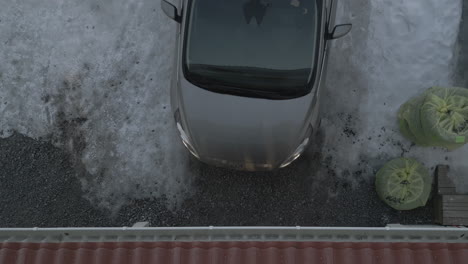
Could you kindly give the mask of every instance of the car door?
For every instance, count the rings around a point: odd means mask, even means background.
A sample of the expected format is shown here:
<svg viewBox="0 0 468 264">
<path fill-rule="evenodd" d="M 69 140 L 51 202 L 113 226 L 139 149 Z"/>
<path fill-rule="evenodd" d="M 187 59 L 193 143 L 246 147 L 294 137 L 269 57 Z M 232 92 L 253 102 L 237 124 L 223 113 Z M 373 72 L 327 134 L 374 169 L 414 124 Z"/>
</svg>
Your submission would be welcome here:
<svg viewBox="0 0 468 264">
<path fill-rule="evenodd" d="M 320 79 L 317 88 L 316 97 L 315 95 L 313 105 L 315 105 L 314 109 L 312 113 L 311 123 L 315 130 L 320 123 L 321 109 L 321 98 L 326 85 L 326 80 L 328 61 L 329 51 L 331 42 L 328 38 L 328 33 L 332 31 L 335 25 L 335 16 L 336 10 L 337 0 L 324 0 L 325 8 L 324 7 L 325 15 L 324 21 L 325 25 L 325 29 L 323 33 L 324 35 L 322 40 L 323 50 L 320 65 Z"/>
<path fill-rule="evenodd" d="M 325 0 L 326 2 L 327 21 L 327 28 L 330 33 L 333 29 L 335 25 L 336 13 L 337 4 L 338 0 Z"/>
<path fill-rule="evenodd" d="M 172 110 L 174 113 L 179 106 L 178 95 L 178 90 L 177 86 L 180 84 L 181 70 L 181 59 L 183 40 L 183 33 L 185 22 L 185 8 L 187 4 L 186 1 L 188 0 L 178 0 L 173 2 L 177 7 L 179 15 L 182 17 L 182 21 L 180 23 L 176 23 L 177 28 L 175 33 L 176 37 L 175 42 L 176 42 L 176 46 L 174 54 L 173 67 L 171 81 L 171 87 L 170 91 L 171 95 L 170 97 Z"/>
</svg>

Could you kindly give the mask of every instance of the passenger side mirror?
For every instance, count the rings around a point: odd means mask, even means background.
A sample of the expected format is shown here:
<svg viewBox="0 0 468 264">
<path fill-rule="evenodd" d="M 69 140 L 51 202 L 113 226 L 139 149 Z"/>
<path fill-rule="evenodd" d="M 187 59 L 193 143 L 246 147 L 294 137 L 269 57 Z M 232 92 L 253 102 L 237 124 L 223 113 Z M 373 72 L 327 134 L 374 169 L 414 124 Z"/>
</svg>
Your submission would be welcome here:
<svg viewBox="0 0 468 264">
<path fill-rule="evenodd" d="M 181 22 L 181 16 L 178 15 L 178 12 L 177 7 L 176 7 L 172 4 L 166 0 L 161 0 L 161 8 L 166 15 L 172 19 L 179 23 Z"/>
<path fill-rule="evenodd" d="M 340 38 L 344 36 L 350 32 L 352 28 L 352 24 L 339 24 L 341 25 L 336 25 L 331 33 L 328 34 L 328 39 L 336 39 Z"/>
</svg>

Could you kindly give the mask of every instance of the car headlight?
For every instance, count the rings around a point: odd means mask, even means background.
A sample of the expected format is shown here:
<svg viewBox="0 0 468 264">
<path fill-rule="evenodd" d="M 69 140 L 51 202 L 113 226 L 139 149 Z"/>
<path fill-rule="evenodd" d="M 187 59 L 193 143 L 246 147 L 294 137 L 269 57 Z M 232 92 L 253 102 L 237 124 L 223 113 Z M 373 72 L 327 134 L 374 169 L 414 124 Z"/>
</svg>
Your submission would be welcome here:
<svg viewBox="0 0 468 264">
<path fill-rule="evenodd" d="M 297 159 L 299 158 L 306 148 L 308 146 L 312 129 L 310 126 L 306 134 L 307 136 L 296 149 L 291 156 L 282 163 L 279 168 L 283 168 L 289 165 Z"/>
<path fill-rule="evenodd" d="M 180 135 L 182 142 L 184 145 L 192 155 L 199 159 L 199 156 L 192 144 L 187 134 L 184 130 L 182 124 L 179 110 L 176 110 L 174 118 L 175 116 L 176 125 Z"/>
</svg>

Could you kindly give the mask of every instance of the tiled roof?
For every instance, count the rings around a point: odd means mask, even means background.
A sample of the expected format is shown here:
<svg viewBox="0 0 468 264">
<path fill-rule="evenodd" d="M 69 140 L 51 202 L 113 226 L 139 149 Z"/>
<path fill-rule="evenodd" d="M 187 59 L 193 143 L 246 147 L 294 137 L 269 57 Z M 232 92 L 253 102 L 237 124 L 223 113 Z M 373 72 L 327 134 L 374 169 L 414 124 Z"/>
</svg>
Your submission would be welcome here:
<svg viewBox="0 0 468 264">
<path fill-rule="evenodd" d="M 171 228 L 73 228 L 51 229 L 0 229 L 0 264 L 53 264 L 62 263 L 66 264 L 147 263 L 181 264 L 185 263 L 214 264 L 236 264 L 263 263 L 274 264 L 305 263 L 341 263 L 360 264 L 373 263 L 394 264 L 417 263 L 425 264 L 440 263 L 446 264 L 457 263 L 468 263 L 468 228 L 412 227 L 397 226 L 381 228 L 349 228 L 253 227 L 245 228 L 241 227 Z"/>
<path fill-rule="evenodd" d="M 65 242 L 63 243 L 2 243 L 0 250 L 0 263 L 11 264 L 21 263 L 50 264 L 56 264 L 60 263 L 75 264 L 138 263 L 142 264 L 151 263 L 177 264 L 188 263 L 211 264 L 232 264 L 263 263 L 267 264 L 285 263 L 349 263 L 364 264 L 368 263 L 403 264 L 407 263 L 418 264 L 437 264 L 468 263 L 468 244 L 452 243 L 382 243 L 334 242 L 103 242 L 99 243 L 93 242 Z"/>
</svg>

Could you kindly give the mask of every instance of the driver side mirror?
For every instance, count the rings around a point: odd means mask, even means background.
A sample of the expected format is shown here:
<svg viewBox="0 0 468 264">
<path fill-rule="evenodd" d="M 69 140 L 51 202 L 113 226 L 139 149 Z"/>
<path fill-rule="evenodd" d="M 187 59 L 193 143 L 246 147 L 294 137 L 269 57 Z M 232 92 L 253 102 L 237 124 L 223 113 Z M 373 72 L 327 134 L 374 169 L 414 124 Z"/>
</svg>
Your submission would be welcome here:
<svg viewBox="0 0 468 264">
<path fill-rule="evenodd" d="M 342 37 L 346 35 L 350 32 L 352 28 L 352 24 L 339 24 L 341 25 L 336 25 L 331 33 L 328 34 L 328 39 L 337 39 Z"/>
<path fill-rule="evenodd" d="M 170 18 L 174 20 L 179 23 L 181 22 L 181 16 L 178 15 L 178 12 L 177 7 L 176 7 L 172 4 L 166 0 L 161 0 L 161 8 L 166 15 Z"/>
</svg>

